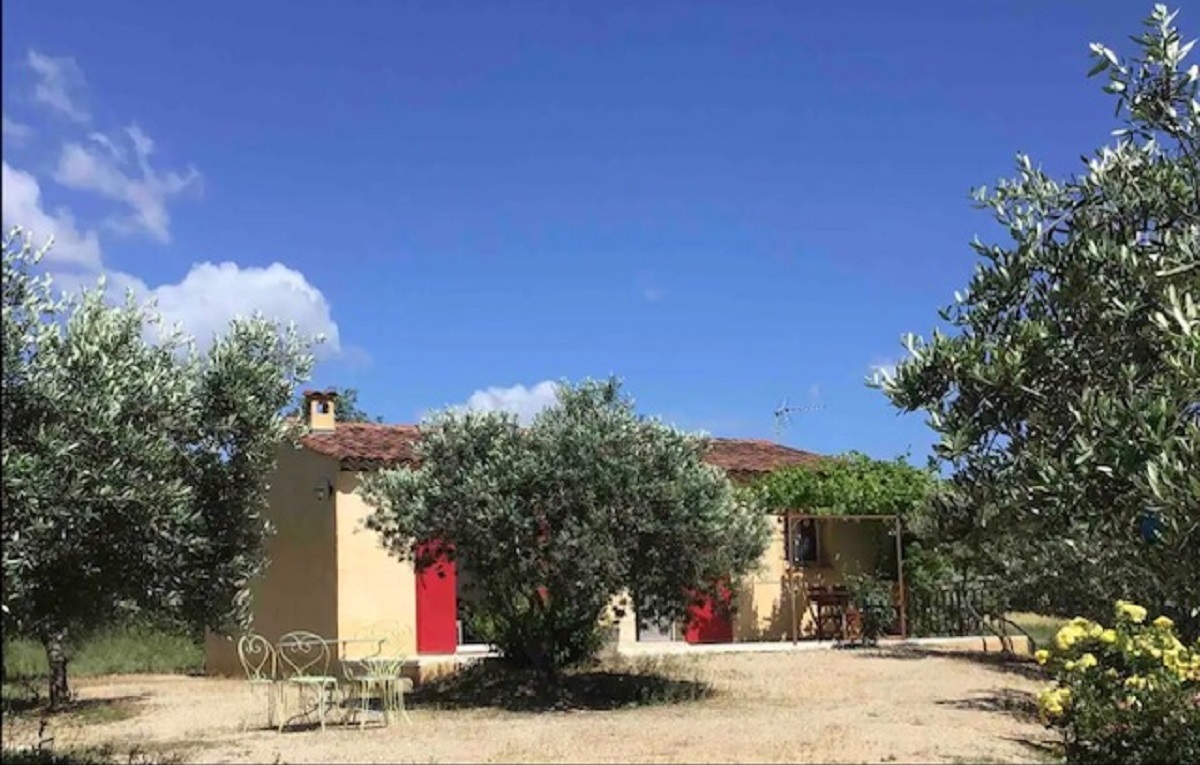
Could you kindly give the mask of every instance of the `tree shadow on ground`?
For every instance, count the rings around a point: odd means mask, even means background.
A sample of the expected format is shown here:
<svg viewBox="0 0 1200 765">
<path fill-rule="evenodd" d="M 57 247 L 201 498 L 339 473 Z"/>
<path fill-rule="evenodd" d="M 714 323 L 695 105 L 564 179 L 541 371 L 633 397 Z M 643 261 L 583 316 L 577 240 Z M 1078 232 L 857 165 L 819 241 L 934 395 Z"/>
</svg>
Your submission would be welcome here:
<svg viewBox="0 0 1200 765">
<path fill-rule="evenodd" d="M 5 696 L 2 711 L 7 717 L 31 719 L 37 716 L 52 720 L 69 718 L 82 723 L 93 724 L 115 722 L 135 716 L 140 705 L 148 699 L 150 695 L 144 693 L 94 699 L 75 699 L 53 710 L 49 708 L 46 699 L 36 694 Z"/>
<path fill-rule="evenodd" d="M 1001 689 L 966 699 L 944 700 L 934 702 L 941 706 L 1006 714 L 1022 722 L 1035 723 L 1039 721 L 1037 703 L 1032 693 L 1010 689 Z"/>
<path fill-rule="evenodd" d="M 1064 757 L 1063 745 L 1059 741 L 1049 740 L 1037 740 L 1021 737 L 1004 736 L 1004 740 L 1015 742 L 1025 748 L 1039 761 L 1046 762 L 1061 763 Z"/>
<path fill-rule="evenodd" d="M 941 650 L 922 646 L 902 645 L 900 646 L 861 648 L 855 650 L 858 654 L 865 657 L 886 658 L 904 660 L 917 660 L 933 658 L 941 658 L 970 663 L 985 667 L 1007 674 L 1013 674 L 1035 681 L 1048 680 L 1045 671 L 1030 657 L 999 652 Z"/>
<path fill-rule="evenodd" d="M 862 649 L 860 655 L 905 660 L 919 660 L 931 658 L 942 658 L 969 663 L 1036 681 L 1047 681 L 1048 677 L 1040 666 L 1030 657 L 995 652 L 942 650 L 922 646 L 903 645 L 889 647 Z M 936 704 L 954 708 L 1006 715 L 1024 724 L 1040 724 L 1036 699 L 1032 692 L 1003 688 L 986 692 L 967 699 L 939 700 Z M 1051 762 L 1061 761 L 1061 746 L 1052 740 L 1006 735 L 1005 740 L 1012 741 L 1027 749 L 1038 761 Z"/>
<path fill-rule="evenodd" d="M 184 761 L 183 757 L 175 753 L 144 750 L 135 745 L 127 751 L 120 751 L 112 743 L 95 746 L 76 746 L 58 747 L 42 744 L 30 747 L 13 747 L 6 745 L 3 751 L 2 760 L 6 765 L 111 765 L 113 763 L 127 763 L 131 765 L 178 765 Z"/>
<path fill-rule="evenodd" d="M 601 711 L 643 706 L 692 702 L 712 698 L 715 689 L 702 679 L 678 677 L 655 668 L 595 666 L 565 671 L 553 680 L 527 670 L 517 670 L 498 661 L 484 661 L 467 667 L 452 675 L 422 684 L 405 697 L 413 707 L 440 709 L 480 709 L 489 708 L 521 712 L 574 711 Z"/>
</svg>

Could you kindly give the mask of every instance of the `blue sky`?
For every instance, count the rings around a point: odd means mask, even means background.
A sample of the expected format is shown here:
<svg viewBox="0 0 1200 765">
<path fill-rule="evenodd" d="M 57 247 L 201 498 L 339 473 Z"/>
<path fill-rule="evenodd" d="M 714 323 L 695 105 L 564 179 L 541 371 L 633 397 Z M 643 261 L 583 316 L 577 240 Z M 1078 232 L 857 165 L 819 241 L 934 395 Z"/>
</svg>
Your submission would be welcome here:
<svg viewBox="0 0 1200 765">
<path fill-rule="evenodd" d="M 100 273 L 148 298 L 201 337 L 254 307 L 328 335 L 315 383 L 359 388 L 361 405 L 391 421 L 413 421 L 427 410 L 459 404 L 532 411 L 546 399 L 550 381 L 618 374 L 644 412 L 717 435 L 775 438 L 773 411 L 781 401 L 824 408 L 794 417 L 782 440 L 826 454 L 855 448 L 879 457 L 926 454 L 932 438 L 919 415 L 901 417 L 864 381 L 872 366 L 895 362 L 903 332 L 926 334 L 973 267 L 969 238 L 996 234 L 987 214 L 970 208 L 968 189 L 1008 174 L 1019 149 L 1056 174 L 1076 169 L 1079 156 L 1110 140 L 1113 104 L 1085 74 L 1092 40 L 1124 48 L 1151 4 L 1091 0 L 976 2 L 537 2 L 533 0 L 180 3 L 8 0 L 3 17 L 4 220 L 57 238 L 49 265 L 67 285 L 90 281 Z"/>
</svg>

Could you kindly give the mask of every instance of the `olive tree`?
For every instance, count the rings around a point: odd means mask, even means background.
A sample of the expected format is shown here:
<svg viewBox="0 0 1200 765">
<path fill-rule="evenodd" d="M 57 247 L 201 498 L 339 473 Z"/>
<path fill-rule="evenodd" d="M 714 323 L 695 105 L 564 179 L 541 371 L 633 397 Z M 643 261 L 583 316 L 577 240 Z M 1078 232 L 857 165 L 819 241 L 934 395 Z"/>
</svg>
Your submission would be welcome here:
<svg viewBox="0 0 1200 765">
<path fill-rule="evenodd" d="M 991 210 L 1012 241 L 1003 245 L 972 244 L 980 260 L 968 287 L 940 315 L 952 331 L 934 331 L 930 340 L 907 337 L 910 354 L 892 377 L 876 381 L 900 410 L 927 412 L 929 425 L 941 436 L 935 453 L 952 471 L 940 509 L 943 534 L 963 558 L 1008 582 L 1028 606 L 1102 619 L 1116 598 L 1128 598 L 1170 615 L 1193 637 L 1200 631 L 1200 395 L 1200 106 L 1197 100 L 1198 67 L 1184 64 L 1193 43 L 1184 43 L 1167 8 L 1156 5 L 1129 59 L 1093 43 L 1094 74 L 1106 73 L 1121 121 L 1114 143 L 1085 158 L 1086 170 L 1062 181 L 1049 178 L 1027 156 L 1018 156 L 1016 177 L 974 194 L 980 206 Z"/>
<path fill-rule="evenodd" d="M 50 700 L 53 707 L 68 700 L 67 667 L 70 646 L 91 632 L 134 614 L 165 619 L 197 628 L 225 629 L 246 618 L 246 584 L 263 566 L 265 483 L 287 426 L 281 414 L 312 364 L 304 341 L 260 318 L 238 320 L 202 355 L 179 332 L 166 330 L 153 311 L 128 299 L 122 306 L 106 303 L 102 286 L 76 295 L 58 296 L 48 277 L 34 275 L 41 255 L 16 228 L 3 242 L 3 599 L 5 632 L 35 636 L 46 649 L 51 669 Z"/>
<path fill-rule="evenodd" d="M 423 423 L 415 455 L 420 466 L 381 471 L 364 479 L 361 492 L 377 508 L 368 522 L 394 554 L 425 570 L 443 555 L 460 556 L 460 570 L 472 584 L 471 603 L 488 626 L 487 637 L 513 665 L 551 673 L 591 657 L 599 646 L 597 626 L 616 594 L 629 591 L 639 619 L 656 622 L 680 619 L 697 596 L 717 593 L 721 582 L 742 576 L 753 568 L 765 548 L 769 528 L 765 514 L 737 498 L 723 471 L 704 462 L 705 441 L 637 415 L 616 380 L 559 386 L 557 404 L 541 412 L 527 429 L 509 414 L 444 411 Z"/>
</svg>

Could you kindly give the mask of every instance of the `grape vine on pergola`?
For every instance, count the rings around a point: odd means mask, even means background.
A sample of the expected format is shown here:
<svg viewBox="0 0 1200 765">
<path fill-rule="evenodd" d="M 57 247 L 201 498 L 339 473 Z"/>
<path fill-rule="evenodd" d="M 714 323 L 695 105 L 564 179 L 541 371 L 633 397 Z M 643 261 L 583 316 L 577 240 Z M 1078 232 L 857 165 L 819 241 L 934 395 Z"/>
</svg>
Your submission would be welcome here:
<svg viewBox="0 0 1200 765">
<path fill-rule="evenodd" d="M 784 519 L 789 530 L 796 521 L 807 519 L 815 521 L 869 521 L 892 525 L 895 534 L 897 578 L 901 634 L 907 636 L 902 537 L 905 520 L 926 504 L 937 480 L 931 471 L 912 466 L 903 459 L 884 461 L 872 459 L 863 454 L 852 452 L 841 456 L 826 458 L 815 464 L 785 469 L 765 477 L 753 486 L 758 499 L 768 511 Z M 795 608 L 796 574 L 800 569 L 788 554 L 786 569 L 792 603 L 792 640 L 798 637 L 797 613 Z"/>
</svg>

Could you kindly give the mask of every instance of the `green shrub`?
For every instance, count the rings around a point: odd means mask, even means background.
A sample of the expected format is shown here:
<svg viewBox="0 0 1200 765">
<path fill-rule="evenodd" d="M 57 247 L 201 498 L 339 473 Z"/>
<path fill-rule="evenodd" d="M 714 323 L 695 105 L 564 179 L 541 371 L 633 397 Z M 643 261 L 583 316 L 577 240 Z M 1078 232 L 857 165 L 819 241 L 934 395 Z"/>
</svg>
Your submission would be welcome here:
<svg viewBox="0 0 1200 765">
<path fill-rule="evenodd" d="M 846 580 L 851 602 L 859 614 L 861 631 L 860 638 L 865 645 L 875 645 L 879 638 L 887 633 L 894 620 L 895 613 L 890 582 L 870 575 L 849 575 Z"/>
<path fill-rule="evenodd" d="M 1171 620 L 1163 615 L 1146 625 L 1146 609 L 1125 601 L 1117 601 L 1114 627 L 1108 628 L 1084 618 L 1073 619 L 1059 630 L 1049 648 L 1037 651 L 1036 659 L 1049 668 L 1057 681 L 1038 698 L 1043 721 L 1063 734 L 1067 763 L 1125 763 L 1200 762 L 1200 640 L 1191 650 L 1180 641 Z"/>
<path fill-rule="evenodd" d="M 72 675 L 87 676 L 114 674 L 173 674 L 202 671 L 204 662 L 202 645 L 191 636 L 152 626 L 135 624 L 102 631 L 76 646 L 68 669 Z M 45 651 L 37 641 L 26 639 L 6 639 L 4 645 L 4 668 L 6 681 L 48 677 L 48 667 Z"/>
</svg>

